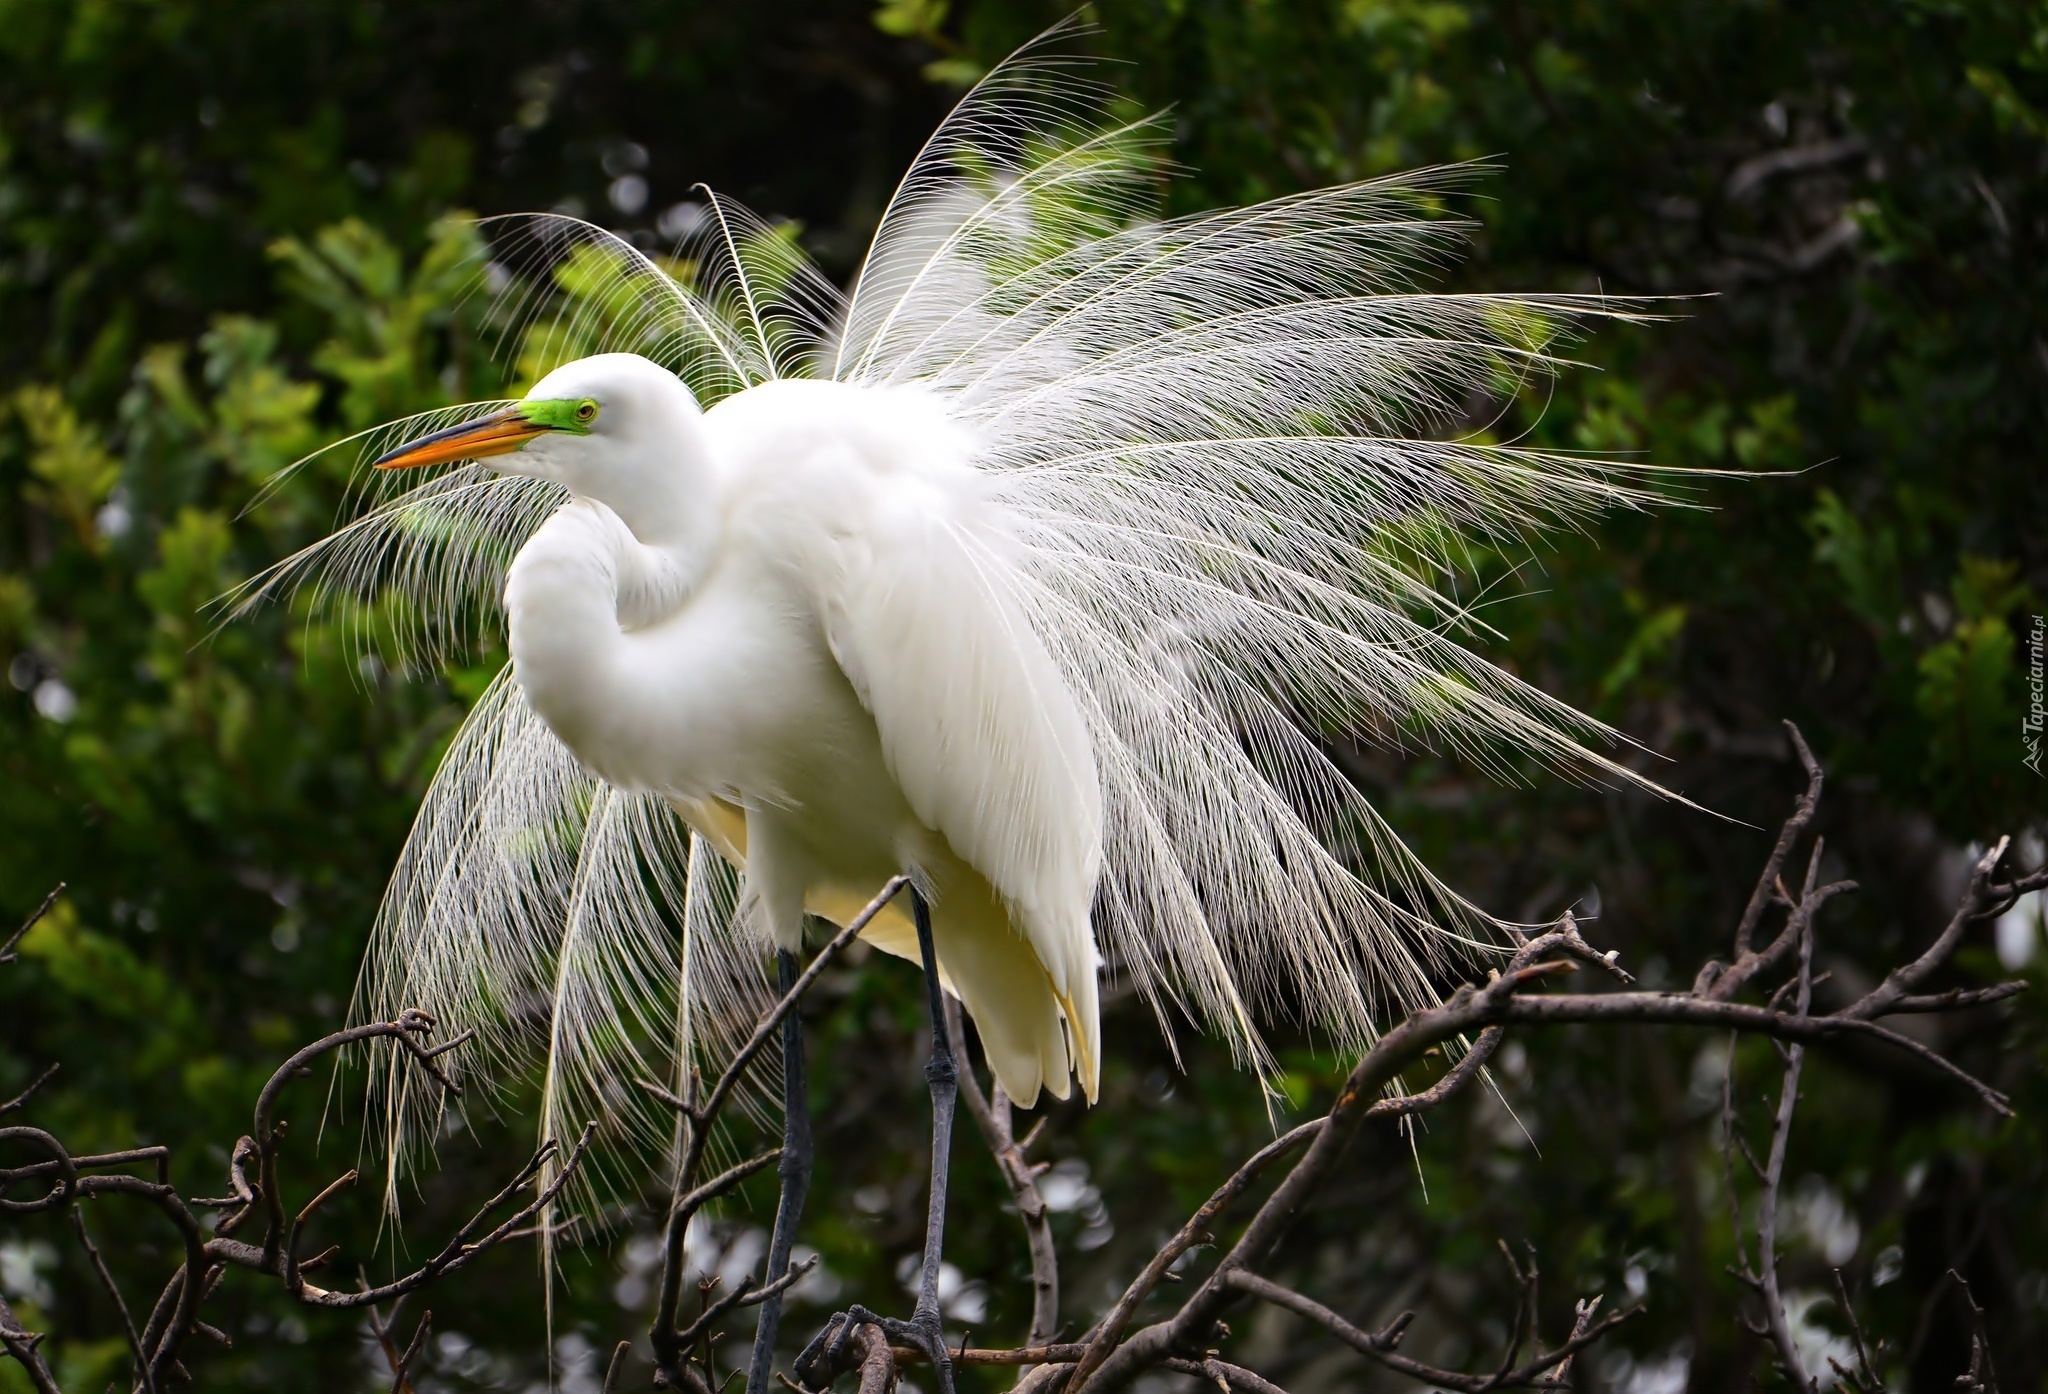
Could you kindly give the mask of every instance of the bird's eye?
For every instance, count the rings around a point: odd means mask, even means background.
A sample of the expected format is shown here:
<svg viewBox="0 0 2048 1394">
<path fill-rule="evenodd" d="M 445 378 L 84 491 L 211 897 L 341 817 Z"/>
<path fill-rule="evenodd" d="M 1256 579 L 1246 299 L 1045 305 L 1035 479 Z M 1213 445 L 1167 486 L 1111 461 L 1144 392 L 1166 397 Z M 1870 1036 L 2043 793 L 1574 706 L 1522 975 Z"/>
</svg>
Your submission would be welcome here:
<svg viewBox="0 0 2048 1394">
<path fill-rule="evenodd" d="M 586 399 L 579 403 L 575 410 L 576 419 L 580 422 L 586 424 L 592 421 L 597 417 L 599 409 L 598 404 L 591 400 Z"/>
</svg>

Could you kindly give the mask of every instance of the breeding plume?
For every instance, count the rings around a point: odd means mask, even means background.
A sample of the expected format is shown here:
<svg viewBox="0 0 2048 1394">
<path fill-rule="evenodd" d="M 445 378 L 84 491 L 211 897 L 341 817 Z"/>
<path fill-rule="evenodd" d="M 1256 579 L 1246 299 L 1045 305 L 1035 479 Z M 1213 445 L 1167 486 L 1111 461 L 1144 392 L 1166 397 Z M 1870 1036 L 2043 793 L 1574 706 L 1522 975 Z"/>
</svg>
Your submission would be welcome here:
<svg viewBox="0 0 2048 1394">
<path fill-rule="evenodd" d="M 1510 541 L 1641 496 L 1613 466 L 1489 441 L 1491 406 L 1546 372 L 1571 322 L 1614 307 L 1570 297 L 1430 293 L 1415 287 L 1462 235 L 1438 207 L 1469 171 L 1437 171 L 1318 190 L 1251 207 L 1156 222 L 1157 125 L 1097 120 L 1104 96 L 1043 44 L 998 67 L 942 124 L 893 196 L 854 286 L 844 295 L 811 270 L 789 235 L 711 197 L 688 247 L 664 262 L 581 222 L 537 218 L 499 237 L 508 329 L 536 380 L 522 398 L 402 421 L 371 438 L 372 506 L 261 584 L 318 580 L 439 657 L 501 617 L 511 660 L 472 712 L 436 777 L 383 906 L 356 1006 L 367 1017 L 414 1005 L 479 1031 L 493 1075 L 543 1066 L 549 1136 L 596 1116 L 626 1152 L 665 1146 L 672 1122 L 632 1081 L 677 1078 L 752 1018 L 772 951 L 799 951 L 806 915 L 841 921 L 899 871 L 915 883 L 866 938 L 927 967 L 967 1008 L 997 1080 L 1018 1104 L 1099 1085 L 1098 981 L 1108 972 L 1133 985 L 1161 1018 L 1219 1031 L 1257 1069 L 1261 1018 L 1277 1012 L 1352 1047 L 1389 1011 L 1428 998 L 1433 965 L 1486 940 L 1490 922 L 1422 868 L 1325 753 L 1337 737 L 1447 749 L 1494 769 L 1516 762 L 1631 778 L 1591 748 L 1610 733 L 1461 647 L 1468 614 L 1439 588 L 1471 540 Z M 396 1082 L 380 1098 L 397 1150 L 432 1133 Z"/>
</svg>

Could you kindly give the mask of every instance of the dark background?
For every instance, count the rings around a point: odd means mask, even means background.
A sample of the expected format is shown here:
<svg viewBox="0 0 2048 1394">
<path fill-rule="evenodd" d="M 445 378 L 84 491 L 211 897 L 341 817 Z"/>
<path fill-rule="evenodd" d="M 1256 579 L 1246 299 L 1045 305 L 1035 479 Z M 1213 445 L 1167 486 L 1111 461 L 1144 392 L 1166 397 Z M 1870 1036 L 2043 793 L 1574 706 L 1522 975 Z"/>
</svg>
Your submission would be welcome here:
<svg viewBox="0 0 2048 1394">
<path fill-rule="evenodd" d="M 831 276 L 849 276 L 895 177 L 970 76 L 1062 12 L 1020 0 L 799 3 L 0 0 L 0 661 L 0 910 L 23 914 L 60 878 L 73 890 L 0 975 L 0 1094 L 64 1062 L 28 1116 L 86 1150 L 165 1141 L 187 1191 L 213 1192 L 260 1081 L 295 1044 L 339 1024 L 377 895 L 438 753 L 498 657 L 408 680 L 358 657 L 335 625 L 273 610 L 205 642 L 204 601 L 325 529 L 339 480 L 308 477 L 266 509 L 239 516 L 262 479 L 345 429 L 502 388 L 458 265 L 476 235 L 445 215 L 565 207 L 662 245 L 698 180 L 789 220 Z M 1447 160 L 1496 157 L 1456 286 L 1686 295 L 1665 325 L 1599 330 L 1577 371 L 1507 420 L 1531 442 L 1772 477 L 1700 482 L 1694 510 L 1617 518 L 1529 557 L 1477 555 L 1472 594 L 1508 576 L 1490 656 L 1642 740 L 1657 778 L 1731 819 L 1774 826 L 1800 781 L 1777 721 L 1797 719 L 1832 772 L 1825 869 L 1865 885 L 1823 920 L 1822 963 L 1846 993 L 1934 933 L 1974 847 L 2011 832 L 2038 865 L 2048 785 L 2022 765 L 2028 631 L 2047 604 L 2048 8 L 2039 3 L 1419 0 L 1109 0 L 1090 9 L 1111 77 L 1145 108 L 1173 104 L 1180 211 Z M 1339 1196 L 1289 1254 L 1303 1281 L 1358 1321 L 1416 1305 L 1415 1352 L 1452 1363 L 1496 1358 L 1509 1285 L 1496 1240 L 1539 1246 L 1549 1332 L 1592 1290 L 1652 1308 L 1581 1376 L 1616 1390 L 1739 1389 L 1778 1378 L 1739 1324 L 1714 1123 L 1723 1042 L 1669 1032 L 1553 1031 L 1503 1054 L 1499 1089 L 1436 1118 L 1414 1157 L 1390 1129 L 1361 1143 Z M 2048 1083 L 2040 1001 L 1926 1026 L 1930 1039 L 2017 1096 L 2021 1117 L 2002 1125 L 1891 1056 L 1816 1056 L 1792 1153 L 1788 1276 L 1817 1344 L 1842 1331 L 1825 1268 L 1839 1263 L 1900 1387 L 1942 1389 L 1962 1367 L 1962 1307 L 1942 1274 L 1960 1267 L 1985 1303 L 2007 1389 L 2048 1381 Z M 1650 981 L 1679 985 L 1725 941 L 1769 840 L 1755 829 L 1632 796 L 1556 786 L 1501 790 L 1453 763 L 1344 749 L 1355 775 L 1445 878 L 1497 913 L 1534 919 L 1575 903 Z M 1104 1106 L 1052 1110 L 1069 1319 L 1078 1324 L 1270 1123 L 1253 1084 L 1184 1030 L 1178 1068 L 1141 1007 L 1112 995 Z M 922 1217 L 924 1113 L 916 981 L 899 965 L 866 962 L 834 975 L 812 1009 L 822 1166 L 807 1232 L 839 1286 L 794 1309 L 799 1331 L 847 1299 L 894 1309 Z M 196 1353 L 200 1388 L 381 1389 L 360 1325 L 290 1305 L 236 1274 L 212 1314 L 236 1347 Z M 522 1252 L 436 1291 L 432 1389 L 523 1389 L 548 1377 L 539 1276 Z M 119 1328 L 57 1226 L 0 1229 L 0 1280 L 76 1389 L 122 1377 Z M 363 1194 L 332 1225 L 373 1274 L 425 1252 L 531 1145 L 518 1091 L 447 1146 L 394 1243 Z M 555 1378 L 592 1390 L 591 1354 L 646 1327 L 649 1221 L 631 1212 L 567 1264 L 555 1308 Z M 980 1343 L 1017 1339 L 1029 1315 L 1021 1243 L 992 1167 L 963 1133 L 951 1258 L 982 1284 L 954 1305 Z M 1387 1382 L 1272 1312 L 1246 1318 L 1245 1358 L 1297 1393 Z M 357 1133 L 309 1081 L 295 1103 L 291 1185 L 305 1190 L 356 1161 Z M 134 1291 L 169 1269 L 171 1234 L 107 1201 L 88 1216 Z M 1956 981 L 2045 974 L 2036 905 L 1969 945 Z M 1287 1042 L 1285 1089 L 1301 1109 L 1319 1108 L 1343 1063 Z M 766 1194 L 724 1216 L 710 1242 L 745 1246 Z M 1750 1107 L 1774 1071 L 1762 1044 L 1735 1057 Z"/>
</svg>

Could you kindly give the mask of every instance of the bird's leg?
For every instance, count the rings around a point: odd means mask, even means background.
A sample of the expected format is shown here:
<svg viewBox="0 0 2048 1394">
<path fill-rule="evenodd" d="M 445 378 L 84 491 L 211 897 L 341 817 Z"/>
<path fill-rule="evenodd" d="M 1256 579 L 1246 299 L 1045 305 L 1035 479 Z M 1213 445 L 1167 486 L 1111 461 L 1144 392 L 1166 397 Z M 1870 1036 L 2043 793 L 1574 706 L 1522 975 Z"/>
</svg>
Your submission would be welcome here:
<svg viewBox="0 0 2048 1394">
<path fill-rule="evenodd" d="M 953 1394 L 952 1368 L 944 1338 L 938 1299 L 938 1289 L 944 1234 L 951 1134 L 957 1099 L 957 1068 L 949 1040 L 928 904 L 915 886 L 910 892 L 928 995 L 932 1037 L 931 1057 L 927 1070 L 933 1110 L 932 1153 L 925 1247 L 918 1296 L 911 1322 L 917 1340 L 933 1362 L 941 1394 Z"/>
<path fill-rule="evenodd" d="M 942 1256 L 951 1134 L 957 1096 L 957 1069 L 946 1027 L 943 1001 L 928 904 L 914 886 L 910 892 L 929 1000 L 933 1045 L 927 1072 L 933 1107 L 932 1164 L 924 1255 L 916 1305 L 910 1321 L 884 1317 L 857 1305 L 833 1317 L 796 1359 L 794 1369 L 808 1390 L 823 1390 L 840 1369 L 857 1326 L 874 1325 L 890 1337 L 922 1349 L 936 1372 L 939 1394 L 954 1394 L 952 1359 L 945 1342 L 938 1300 L 939 1273 Z"/>
<path fill-rule="evenodd" d="M 787 1273 L 795 1232 L 807 1193 L 813 1159 L 800 1012 L 793 1009 L 784 1016 L 781 1026 L 784 1085 L 784 1137 L 778 1169 L 780 1190 L 763 1282 L 772 1284 Z M 769 1387 L 782 1298 L 780 1292 L 761 1302 L 747 1378 L 747 1394 L 765 1394 Z M 777 951 L 778 987 L 785 996 L 795 985 L 797 974 L 795 956 L 788 950 Z"/>
</svg>

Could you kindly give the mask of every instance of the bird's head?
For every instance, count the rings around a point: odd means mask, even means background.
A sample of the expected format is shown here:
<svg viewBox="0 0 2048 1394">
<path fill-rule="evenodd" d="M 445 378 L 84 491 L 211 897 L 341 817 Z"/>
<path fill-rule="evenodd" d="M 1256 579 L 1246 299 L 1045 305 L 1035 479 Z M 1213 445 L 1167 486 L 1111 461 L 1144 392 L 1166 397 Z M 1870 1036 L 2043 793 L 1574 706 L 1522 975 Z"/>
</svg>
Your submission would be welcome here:
<svg viewBox="0 0 2048 1394">
<path fill-rule="evenodd" d="M 521 401 L 481 417 L 414 440 L 373 462 L 379 470 L 400 470 L 473 459 L 499 472 L 549 480 L 582 498 L 606 504 L 645 541 L 659 541 L 679 508 L 689 508 L 691 487 L 704 479 L 706 462 L 699 407 L 688 387 L 670 371 L 635 353 L 608 353 L 577 360 L 548 373 Z"/>
</svg>

